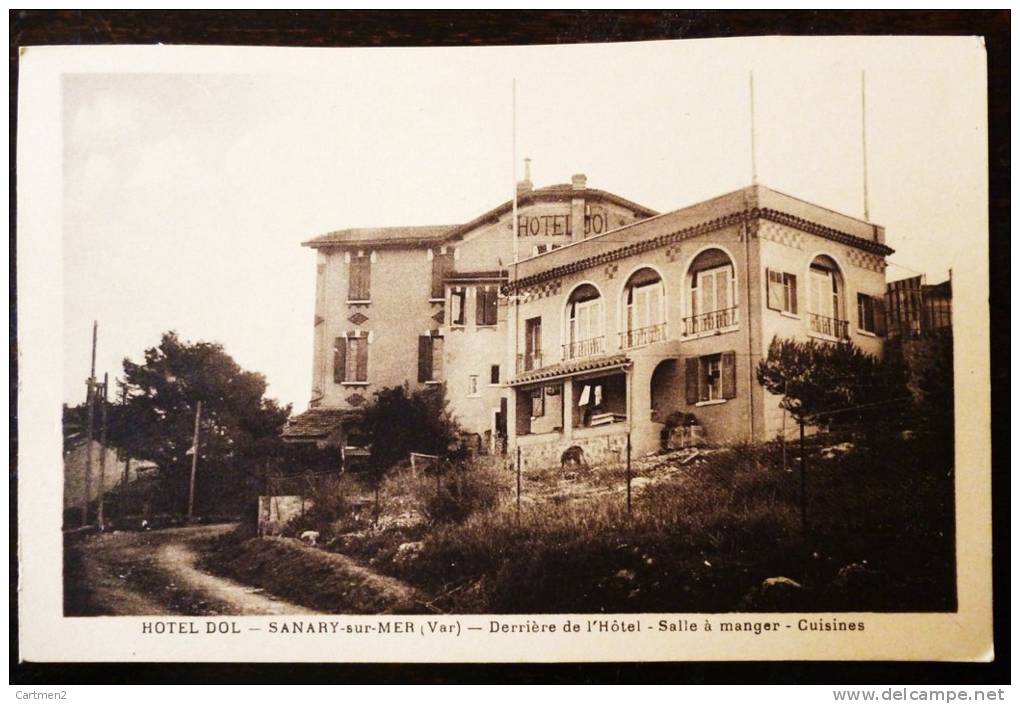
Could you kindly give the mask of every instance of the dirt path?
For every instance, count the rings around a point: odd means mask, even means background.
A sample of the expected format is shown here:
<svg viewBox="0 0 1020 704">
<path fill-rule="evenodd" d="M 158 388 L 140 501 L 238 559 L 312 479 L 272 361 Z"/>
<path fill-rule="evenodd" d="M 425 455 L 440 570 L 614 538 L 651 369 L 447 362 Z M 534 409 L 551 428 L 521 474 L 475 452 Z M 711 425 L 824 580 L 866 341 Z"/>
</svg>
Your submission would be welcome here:
<svg viewBox="0 0 1020 704">
<path fill-rule="evenodd" d="M 230 524 L 167 529 L 142 533 L 112 533 L 75 538 L 65 546 L 65 612 L 69 615 L 146 615 L 169 614 L 198 615 L 246 615 L 315 613 L 308 609 L 279 599 L 233 581 L 206 573 L 196 568 L 196 554 L 191 546 L 194 542 L 213 538 L 231 529 Z"/>
</svg>

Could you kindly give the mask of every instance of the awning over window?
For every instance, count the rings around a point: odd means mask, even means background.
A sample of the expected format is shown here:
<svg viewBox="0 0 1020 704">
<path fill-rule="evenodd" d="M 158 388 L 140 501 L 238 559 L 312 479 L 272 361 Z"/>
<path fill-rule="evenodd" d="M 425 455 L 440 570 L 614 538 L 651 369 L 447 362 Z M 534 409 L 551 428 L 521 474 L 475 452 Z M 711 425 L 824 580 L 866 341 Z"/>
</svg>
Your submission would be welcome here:
<svg viewBox="0 0 1020 704">
<path fill-rule="evenodd" d="M 624 355 L 610 355 L 597 357 L 573 359 L 559 364 L 544 367 L 519 375 L 509 382 L 509 386 L 521 386 L 540 381 L 570 377 L 597 371 L 628 368 L 632 362 Z"/>
</svg>

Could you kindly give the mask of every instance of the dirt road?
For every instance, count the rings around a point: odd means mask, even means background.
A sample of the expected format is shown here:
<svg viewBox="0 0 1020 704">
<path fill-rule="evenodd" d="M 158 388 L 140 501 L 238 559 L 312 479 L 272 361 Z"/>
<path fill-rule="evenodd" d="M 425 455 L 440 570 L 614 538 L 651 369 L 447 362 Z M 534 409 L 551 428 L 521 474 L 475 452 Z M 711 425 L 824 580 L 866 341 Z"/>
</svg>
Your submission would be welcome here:
<svg viewBox="0 0 1020 704">
<path fill-rule="evenodd" d="M 146 532 L 121 532 L 73 538 L 65 546 L 65 613 L 69 616 L 102 615 L 242 615 L 315 613 L 308 609 L 273 597 L 261 591 L 197 569 L 195 543 L 213 538 L 231 529 L 231 524 L 166 529 Z"/>
</svg>

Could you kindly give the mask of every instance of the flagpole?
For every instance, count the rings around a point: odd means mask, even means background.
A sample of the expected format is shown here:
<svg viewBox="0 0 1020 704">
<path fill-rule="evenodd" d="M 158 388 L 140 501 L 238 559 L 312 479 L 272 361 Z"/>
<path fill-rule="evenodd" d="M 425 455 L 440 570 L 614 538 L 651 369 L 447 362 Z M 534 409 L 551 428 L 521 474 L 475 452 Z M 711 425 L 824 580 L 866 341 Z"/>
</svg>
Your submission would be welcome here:
<svg viewBox="0 0 1020 704">
<path fill-rule="evenodd" d="M 867 134 L 866 111 L 866 72 L 862 68 L 861 75 L 861 133 L 862 153 L 863 187 L 863 197 L 864 219 L 866 221 L 870 220 L 869 211 L 868 174 L 867 145 L 866 134 Z"/>
<path fill-rule="evenodd" d="M 201 400 L 198 400 L 196 408 L 192 452 L 193 451 L 189 486 L 188 511 L 188 517 L 189 521 L 193 518 L 194 512 L 194 501 L 197 465 L 199 450 L 199 434 L 202 404 Z"/>
<path fill-rule="evenodd" d="M 757 184 L 758 178 L 757 168 L 756 147 L 755 112 L 754 77 L 752 69 L 749 73 L 749 87 L 750 121 L 751 179 L 752 184 Z"/>
</svg>

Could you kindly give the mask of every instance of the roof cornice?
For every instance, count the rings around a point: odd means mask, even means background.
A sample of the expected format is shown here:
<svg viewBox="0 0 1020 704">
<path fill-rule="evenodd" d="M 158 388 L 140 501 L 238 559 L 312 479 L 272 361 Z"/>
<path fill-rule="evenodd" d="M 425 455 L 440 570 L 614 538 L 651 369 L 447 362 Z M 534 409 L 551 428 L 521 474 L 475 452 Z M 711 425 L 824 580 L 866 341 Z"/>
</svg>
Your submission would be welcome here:
<svg viewBox="0 0 1020 704">
<path fill-rule="evenodd" d="M 648 239 L 636 241 L 613 250 L 571 262 L 509 282 L 503 288 L 507 294 L 543 282 L 579 272 L 624 258 L 670 245 L 676 242 L 756 220 L 767 220 L 882 256 L 890 255 L 894 250 L 884 244 L 864 239 L 842 231 L 827 227 L 785 212 L 767 208 L 750 208 Z M 642 223 L 638 222 L 627 226 L 632 228 Z"/>
</svg>

